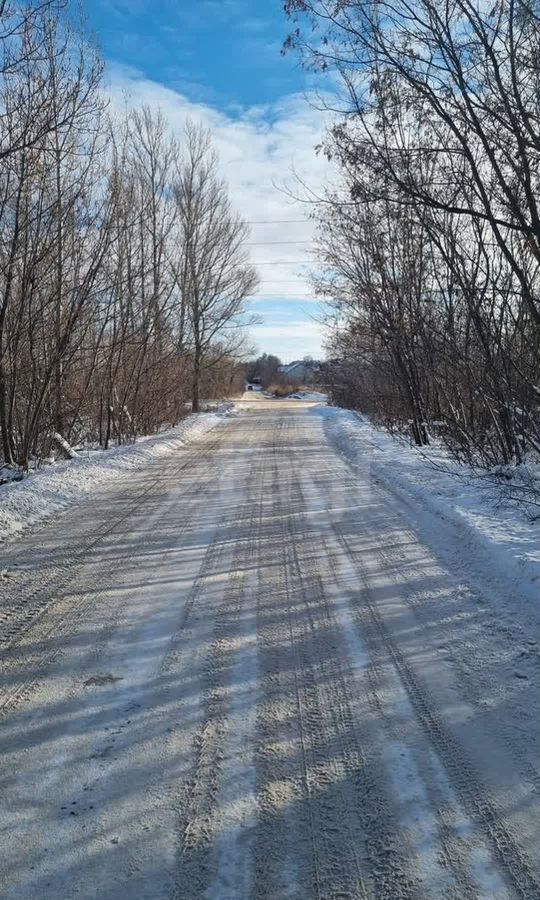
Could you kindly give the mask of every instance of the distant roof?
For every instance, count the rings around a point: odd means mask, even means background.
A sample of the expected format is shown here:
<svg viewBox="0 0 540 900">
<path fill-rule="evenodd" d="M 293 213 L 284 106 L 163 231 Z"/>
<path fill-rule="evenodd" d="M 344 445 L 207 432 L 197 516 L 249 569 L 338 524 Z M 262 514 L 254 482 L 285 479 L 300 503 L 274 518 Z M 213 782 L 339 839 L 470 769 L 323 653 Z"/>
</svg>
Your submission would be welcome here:
<svg viewBox="0 0 540 900">
<path fill-rule="evenodd" d="M 320 362 L 316 360 L 296 360 L 288 364 L 281 366 L 279 370 L 282 374 L 289 374 L 295 369 L 299 367 L 306 368 L 306 369 L 310 368 L 315 370 L 320 368 Z"/>
</svg>

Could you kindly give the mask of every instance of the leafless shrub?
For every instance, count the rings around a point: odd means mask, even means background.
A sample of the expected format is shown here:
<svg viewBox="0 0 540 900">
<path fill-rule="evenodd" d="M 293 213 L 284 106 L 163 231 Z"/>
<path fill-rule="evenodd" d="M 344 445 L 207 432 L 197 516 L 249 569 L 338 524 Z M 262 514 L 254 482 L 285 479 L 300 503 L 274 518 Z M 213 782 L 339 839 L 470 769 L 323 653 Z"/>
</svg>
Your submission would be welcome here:
<svg viewBox="0 0 540 900">
<path fill-rule="evenodd" d="M 28 466 L 30 460 L 48 455 L 53 431 L 71 442 L 98 442 L 105 448 L 179 420 L 205 396 L 220 397 L 238 388 L 246 301 L 257 283 L 244 248 L 247 226 L 235 213 L 207 133 L 190 124 L 180 141 L 172 135 L 163 116 L 144 108 L 111 118 L 103 98 L 101 62 L 95 50 L 63 12 L 64 2 L 0 4 L 0 459 L 10 465 Z"/>
<path fill-rule="evenodd" d="M 421 0 L 416 4 L 350 0 L 329 5 L 318 0 L 289 0 L 286 6 L 295 26 L 287 45 L 298 50 L 307 64 L 332 72 L 342 81 L 345 117 L 330 129 L 324 148 L 341 171 L 341 183 L 319 200 L 319 254 L 323 269 L 315 280 L 321 296 L 327 300 L 329 339 L 328 383 L 336 401 L 365 410 L 391 427 L 411 428 L 415 441 L 422 446 L 435 431 L 457 459 L 486 467 L 517 467 L 540 458 L 540 182 L 538 17 L 525 0 L 487 5 Z"/>
<path fill-rule="evenodd" d="M 298 390 L 297 386 L 290 384 L 282 383 L 274 383 L 268 386 L 268 392 L 274 396 L 279 398 L 283 398 L 289 396 L 294 393 Z"/>
</svg>

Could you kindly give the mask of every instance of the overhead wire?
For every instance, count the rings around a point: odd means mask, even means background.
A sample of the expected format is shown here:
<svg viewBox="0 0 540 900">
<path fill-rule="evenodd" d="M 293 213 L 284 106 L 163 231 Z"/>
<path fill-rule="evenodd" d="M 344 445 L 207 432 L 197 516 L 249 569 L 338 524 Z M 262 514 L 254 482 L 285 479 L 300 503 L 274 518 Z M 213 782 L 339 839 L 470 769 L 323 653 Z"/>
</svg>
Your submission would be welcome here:
<svg viewBox="0 0 540 900">
<path fill-rule="evenodd" d="M 309 219 L 303 219 L 293 220 L 287 219 L 289 220 L 244 220 L 246 224 L 254 225 L 263 224 L 305 224 L 313 222 Z"/>
<path fill-rule="evenodd" d="M 252 261 L 252 266 L 275 265 L 305 265 L 309 264 L 310 260 L 303 259 L 305 260 L 297 260 L 265 261 L 260 262 Z"/>
<path fill-rule="evenodd" d="M 266 292 L 266 299 L 279 299 L 282 292 L 289 298 L 301 301 L 314 299 L 312 294 L 297 294 L 281 289 L 264 290 L 265 281 L 263 278 L 259 292 L 263 295 L 259 299 L 263 299 Z M 312 238 L 307 240 L 251 241 L 246 242 L 246 246 L 276 246 L 299 245 L 314 246 Z M 310 224 L 311 220 L 307 219 L 285 220 L 247 220 L 245 224 L 254 225 L 267 225 Z M 309 258 L 304 260 L 267 260 L 259 262 L 253 261 L 253 266 L 282 265 L 306 265 L 312 262 Z M 294 279 L 266 280 L 266 283 L 298 286 L 298 282 Z M 258 299 L 256 294 L 253 299 Z"/>
<path fill-rule="evenodd" d="M 244 246 L 257 246 L 280 245 L 303 245 L 305 244 L 314 246 L 312 240 L 297 240 L 292 241 L 267 241 L 247 242 Z"/>
</svg>

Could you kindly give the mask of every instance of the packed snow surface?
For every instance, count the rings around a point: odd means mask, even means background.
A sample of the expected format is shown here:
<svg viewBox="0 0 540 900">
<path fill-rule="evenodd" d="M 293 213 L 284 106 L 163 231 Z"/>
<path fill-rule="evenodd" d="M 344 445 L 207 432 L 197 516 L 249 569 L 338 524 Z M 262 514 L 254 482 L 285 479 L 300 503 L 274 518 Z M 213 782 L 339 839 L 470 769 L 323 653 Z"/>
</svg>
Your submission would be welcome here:
<svg viewBox="0 0 540 900">
<path fill-rule="evenodd" d="M 464 558 L 474 560 L 478 579 L 498 577 L 507 587 L 514 588 L 519 599 L 529 598 L 540 607 L 540 517 L 532 518 L 527 509 L 505 499 L 504 487 L 484 476 L 452 461 L 445 450 L 437 445 L 419 450 L 400 439 L 374 427 L 366 417 L 354 412 L 329 408 L 321 413 L 326 416 L 328 426 L 343 451 L 357 465 L 368 457 L 372 474 L 406 507 L 406 514 L 431 545 L 446 553 L 457 546 L 456 563 L 459 567 Z M 449 533 L 458 543 L 449 540 Z"/>
<path fill-rule="evenodd" d="M 311 400 L 262 400 L 171 454 L 163 437 L 161 455 L 129 477 L 101 485 L 89 498 L 2 547 L 0 592 L 0 713 L 2 717 L 2 802 L 0 806 L 0 877 L 2 900 L 161 898 L 199 900 L 323 900 L 539 900 L 540 740 L 538 605 L 531 589 L 538 548 L 516 509 L 497 510 L 490 496 L 432 469 L 417 453 L 378 433 L 355 416 Z"/>
<path fill-rule="evenodd" d="M 50 465 L 31 473 L 23 481 L 10 483 L 0 486 L 0 543 L 38 524 L 90 495 L 98 485 L 102 485 L 141 468 L 154 459 L 171 455 L 183 447 L 188 442 L 201 436 L 225 420 L 232 410 L 231 404 L 223 404 L 214 412 L 188 416 L 177 426 L 153 436 L 140 438 L 135 443 L 103 451 L 81 451 L 75 459 Z"/>
</svg>

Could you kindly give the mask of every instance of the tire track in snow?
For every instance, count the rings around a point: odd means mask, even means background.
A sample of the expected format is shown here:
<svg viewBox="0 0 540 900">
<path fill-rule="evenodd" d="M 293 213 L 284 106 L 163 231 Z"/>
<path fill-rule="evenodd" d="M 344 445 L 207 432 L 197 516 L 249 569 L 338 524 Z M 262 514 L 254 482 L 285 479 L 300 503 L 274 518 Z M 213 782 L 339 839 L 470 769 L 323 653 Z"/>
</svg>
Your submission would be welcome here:
<svg viewBox="0 0 540 900">
<path fill-rule="evenodd" d="M 302 768 L 302 727 L 295 700 L 295 681 L 298 677 L 294 658 L 286 636 L 287 599 L 286 550 L 283 540 L 283 491 L 287 495 L 289 480 L 284 477 L 279 455 L 288 436 L 289 420 L 280 415 L 273 428 L 267 428 L 267 439 L 271 454 L 268 466 L 271 480 L 266 489 L 270 493 L 264 533 L 264 561 L 260 568 L 257 617 L 261 679 L 261 694 L 257 718 L 257 748 L 256 753 L 259 807 L 254 865 L 255 879 L 255 896 L 260 900 L 268 898 L 293 899 L 304 895 L 304 890 L 311 890 L 311 897 L 316 897 L 317 872 L 305 764 Z"/>
<path fill-rule="evenodd" d="M 459 816 L 459 804 L 469 818 L 461 821 L 460 836 L 469 847 L 474 844 L 468 868 L 450 854 L 448 838 L 448 822 L 433 823 L 440 832 L 441 843 L 452 861 L 462 896 L 469 890 L 475 896 L 487 899 L 506 896 L 506 891 L 499 879 L 492 873 L 493 861 L 497 861 L 502 876 L 514 895 L 529 900 L 540 898 L 540 886 L 528 863 L 505 826 L 488 792 L 473 769 L 462 748 L 444 727 L 433 702 L 414 674 L 390 633 L 371 596 L 371 590 L 361 555 L 352 546 L 341 525 L 331 517 L 332 504 L 327 503 L 326 507 L 337 539 L 343 550 L 340 560 L 358 560 L 353 566 L 359 575 L 364 589 L 362 593 L 364 611 L 368 613 L 370 622 L 362 621 L 362 629 L 374 660 L 378 657 L 383 646 L 400 681 L 405 700 L 430 742 L 438 777 L 439 786 L 447 788 L 444 792 L 455 815 Z M 343 483 L 343 473 L 334 465 L 327 464 L 317 476 L 324 495 L 328 494 L 329 475 L 331 484 L 336 480 Z M 385 573 L 395 574 L 396 562 L 391 560 L 383 547 L 376 547 L 373 552 L 382 562 Z M 487 842 L 487 847 L 476 841 L 471 822 L 479 829 Z M 422 799 L 421 790 L 417 801 L 427 803 L 427 794 Z M 376 682 L 376 670 L 372 670 L 372 681 Z M 400 573 L 401 585 L 405 577 Z"/>
<path fill-rule="evenodd" d="M 489 843 L 502 875 L 514 894 L 524 900 L 538 900 L 540 896 L 540 886 L 529 865 L 504 824 L 486 789 L 473 769 L 462 748 L 444 726 L 426 689 L 422 686 L 392 637 L 371 596 L 371 588 L 363 571 L 358 567 L 359 573 L 363 580 L 365 605 L 369 611 L 375 630 L 399 676 L 418 721 L 444 767 L 454 791 L 471 820 L 482 830 Z M 334 527 L 339 540 L 349 557 L 355 559 L 354 550 L 337 522 Z"/>
<path fill-rule="evenodd" d="M 489 671 L 484 675 L 475 665 L 476 657 L 484 664 L 488 659 L 500 672 L 501 634 L 505 653 L 514 652 L 514 663 L 519 669 L 522 658 L 530 651 L 529 634 L 510 611 L 512 607 L 511 596 L 506 603 L 506 614 L 502 615 L 500 606 L 494 605 L 473 580 L 471 591 L 470 575 L 466 569 L 461 581 L 454 580 L 454 569 L 451 574 L 435 553 L 434 560 L 428 567 L 423 556 L 414 559 L 414 577 L 423 579 L 427 585 L 434 580 L 433 564 L 436 564 L 438 581 L 448 584 L 459 601 L 463 592 L 472 595 L 468 605 L 461 605 L 460 616 L 467 616 L 468 630 L 464 640 L 460 631 L 446 632 L 444 644 L 444 661 L 452 664 L 458 674 L 461 695 L 481 717 L 486 715 L 486 697 L 496 684 L 498 705 L 505 702 L 508 708 L 506 716 L 497 719 L 493 736 L 497 746 L 505 749 L 506 757 L 517 770 L 515 763 L 519 762 L 519 794 L 524 803 L 534 794 L 536 802 L 540 791 L 540 774 L 537 745 L 538 731 L 523 726 L 523 719 L 529 724 L 534 717 L 527 696 L 520 692 L 518 696 L 512 691 L 515 681 L 511 663 L 505 661 L 510 669 L 506 680 L 494 679 Z M 416 535 L 391 505 L 393 497 L 389 484 L 381 487 L 381 481 L 364 470 L 362 461 L 353 462 L 342 446 L 335 453 L 341 464 L 330 468 L 328 457 L 325 461 L 326 472 L 347 490 L 352 490 L 359 480 L 369 480 L 369 488 L 389 524 L 388 529 L 393 533 L 399 519 L 399 540 L 393 539 L 373 547 L 381 562 L 382 568 L 399 588 L 400 596 L 431 633 L 445 624 L 443 620 L 433 621 L 433 590 L 419 592 L 411 586 L 410 575 L 411 560 L 407 558 L 405 548 L 414 544 L 422 546 Z M 335 443 L 326 419 L 322 425 L 331 445 Z M 378 522 L 379 531 L 385 531 L 385 522 Z M 447 623 L 455 626 L 455 618 L 452 614 Z M 536 836 L 533 830 L 529 837 L 533 841 Z M 472 641 L 470 631 L 472 622 L 474 628 Z M 523 740 L 524 732 L 529 737 L 528 741 Z M 413 507 L 417 501 L 409 499 Z M 501 688 L 506 691 L 501 698 Z"/>
<path fill-rule="evenodd" d="M 136 515 L 151 493 L 157 486 L 176 477 L 181 473 L 188 474 L 205 460 L 210 464 L 215 463 L 214 452 L 221 441 L 225 428 L 212 442 L 197 445 L 181 463 L 161 464 L 159 476 L 151 478 L 141 491 L 134 492 L 131 486 L 115 499 L 128 506 L 120 514 L 108 517 L 89 533 L 81 545 L 71 549 L 61 563 L 55 564 L 45 571 L 40 571 L 37 585 L 26 590 L 20 584 L 8 593 L 4 584 L 2 588 L 3 597 L 0 609 L 0 644 L 4 652 L 16 643 L 39 620 L 69 581 L 77 567 L 84 564 L 105 539 L 127 523 L 131 516 Z M 139 474 L 144 476 L 144 470 Z"/>
<path fill-rule="evenodd" d="M 393 828 L 403 842 L 410 842 L 409 863 L 421 878 L 422 888 L 428 890 L 429 897 L 455 897 L 481 900 L 467 872 L 462 856 L 452 851 L 456 836 L 443 819 L 441 807 L 448 803 L 448 794 L 438 794 L 436 803 L 432 803 L 420 774 L 406 744 L 402 744 L 386 708 L 390 697 L 395 697 L 392 707 L 408 718 L 402 707 L 408 702 L 397 676 L 389 680 L 388 667 L 371 635 L 369 619 L 361 618 L 348 585 L 354 585 L 358 578 L 352 561 L 333 533 L 333 521 L 336 509 L 343 509 L 343 491 L 345 487 L 349 498 L 354 488 L 354 483 L 344 484 L 343 472 L 336 465 L 305 473 L 306 490 L 321 498 L 318 509 L 324 515 L 325 555 L 337 589 L 334 605 L 339 613 L 349 657 L 359 683 L 358 690 L 364 694 L 377 722 L 379 733 L 377 753 L 381 755 L 385 770 L 385 776 L 390 784 L 395 817 Z M 500 893 L 481 895 L 484 900 L 491 900 L 495 896 L 503 900 L 507 895 L 500 881 L 495 878 L 490 880 L 500 888 Z M 415 714 L 409 709 L 408 719 Z"/>
<path fill-rule="evenodd" d="M 253 737 L 254 733 L 258 671 L 254 605 L 255 595 L 253 576 L 261 526 L 262 501 L 261 479 L 265 457 L 259 452 L 250 470 L 243 498 L 230 523 L 231 539 L 234 545 L 226 589 L 213 611 L 214 629 L 204 664 L 203 720 L 196 739 L 196 757 L 180 826 L 180 842 L 175 896 L 179 899 L 200 897 L 238 900 L 251 895 L 251 838 L 255 831 L 256 807 Z M 257 435 L 251 431 L 248 450 L 254 447 Z M 251 596 L 246 591 L 252 587 Z"/>
<path fill-rule="evenodd" d="M 53 665 L 63 653 L 62 641 L 57 640 L 64 635 L 68 635 L 89 610 L 105 598 L 112 581 L 119 576 L 116 566 L 109 566 L 101 572 L 98 591 L 81 589 L 75 596 L 74 583 L 70 588 L 68 598 L 57 601 L 54 597 L 42 601 L 36 614 L 18 632 L 4 654 L 2 680 L 7 686 L 0 690 L 0 716 L 8 713 L 21 702 L 27 702 Z M 199 504 L 208 490 L 209 478 L 216 469 L 215 450 L 221 440 L 221 436 L 207 448 L 208 453 L 200 454 L 201 473 L 186 490 L 181 498 L 175 498 L 174 503 L 182 503 L 182 519 L 178 529 L 178 536 L 182 535 L 190 524 L 192 508 Z M 125 539 L 124 531 L 117 531 L 118 526 L 126 522 L 132 516 L 144 516 L 146 525 L 149 520 L 148 509 L 141 510 L 143 499 L 138 493 L 136 502 L 91 544 L 90 552 L 107 536 L 111 536 L 112 546 L 121 545 Z M 25 659 L 25 667 L 22 673 L 18 656 L 18 642 L 23 641 L 33 627 L 40 627 L 38 649 Z M 162 478 L 171 479 L 175 473 L 192 471 L 196 466 L 198 457 L 194 456 L 188 461 L 154 480 L 144 493 L 145 498 Z M 82 557 L 84 563 L 84 549 L 57 576 L 52 577 L 56 594 L 65 583 Z M 54 615 L 49 623 L 44 618 L 44 614 L 58 603 L 60 615 Z M 156 517 L 161 517 L 166 509 L 161 497 L 157 499 Z M 84 570 L 77 573 L 78 580 L 84 582 Z M 48 645 L 54 639 L 57 643 L 53 649 L 48 649 Z M 45 581 L 44 590 L 51 591 L 50 583 Z M 210 463 L 210 473 L 206 465 Z"/>
<path fill-rule="evenodd" d="M 284 502 L 281 510 L 282 542 L 284 549 L 283 569 L 286 574 L 289 641 L 294 662 L 297 712 L 302 734 L 302 762 L 313 852 L 312 883 L 299 896 L 310 898 L 345 897 L 411 898 L 418 895 L 393 837 L 392 824 L 388 817 L 388 801 L 374 760 L 366 758 L 359 739 L 353 699 L 357 687 L 349 671 L 343 668 L 343 635 L 326 596 L 327 571 L 318 572 L 326 553 L 318 529 L 308 528 L 306 514 L 311 511 L 301 490 L 301 469 L 307 463 L 293 454 L 288 486 L 283 491 Z"/>
<path fill-rule="evenodd" d="M 354 699 L 358 687 L 347 664 L 347 640 L 342 631 L 343 622 L 339 623 L 327 595 L 329 580 L 327 566 L 331 558 L 319 532 L 319 544 L 314 543 L 314 535 L 304 534 L 303 540 L 298 540 L 299 522 L 290 520 L 291 544 L 295 559 L 294 564 L 302 585 L 301 592 L 306 599 L 306 610 L 309 627 L 306 633 L 314 640 L 314 664 L 318 668 L 322 705 L 330 715 L 332 740 L 320 748 L 321 761 L 327 761 L 330 750 L 342 761 L 340 776 L 346 785 L 344 809 L 340 818 L 340 843 L 348 840 L 352 847 L 364 846 L 363 853 L 354 860 L 360 879 L 346 889 L 344 866 L 340 873 L 340 879 L 335 889 L 344 891 L 344 896 L 359 897 L 365 896 L 392 899 L 418 897 L 417 886 L 413 872 L 408 868 L 403 847 L 398 840 L 382 768 L 377 757 L 377 749 L 367 752 L 359 735 Z M 346 822 L 355 823 L 346 836 Z M 300 552 L 307 547 L 311 550 L 306 557 Z M 314 730 L 319 728 L 317 715 L 313 722 Z M 322 896 L 334 896 L 331 888 Z M 325 829 L 328 823 L 322 822 L 320 828 Z"/>
</svg>

